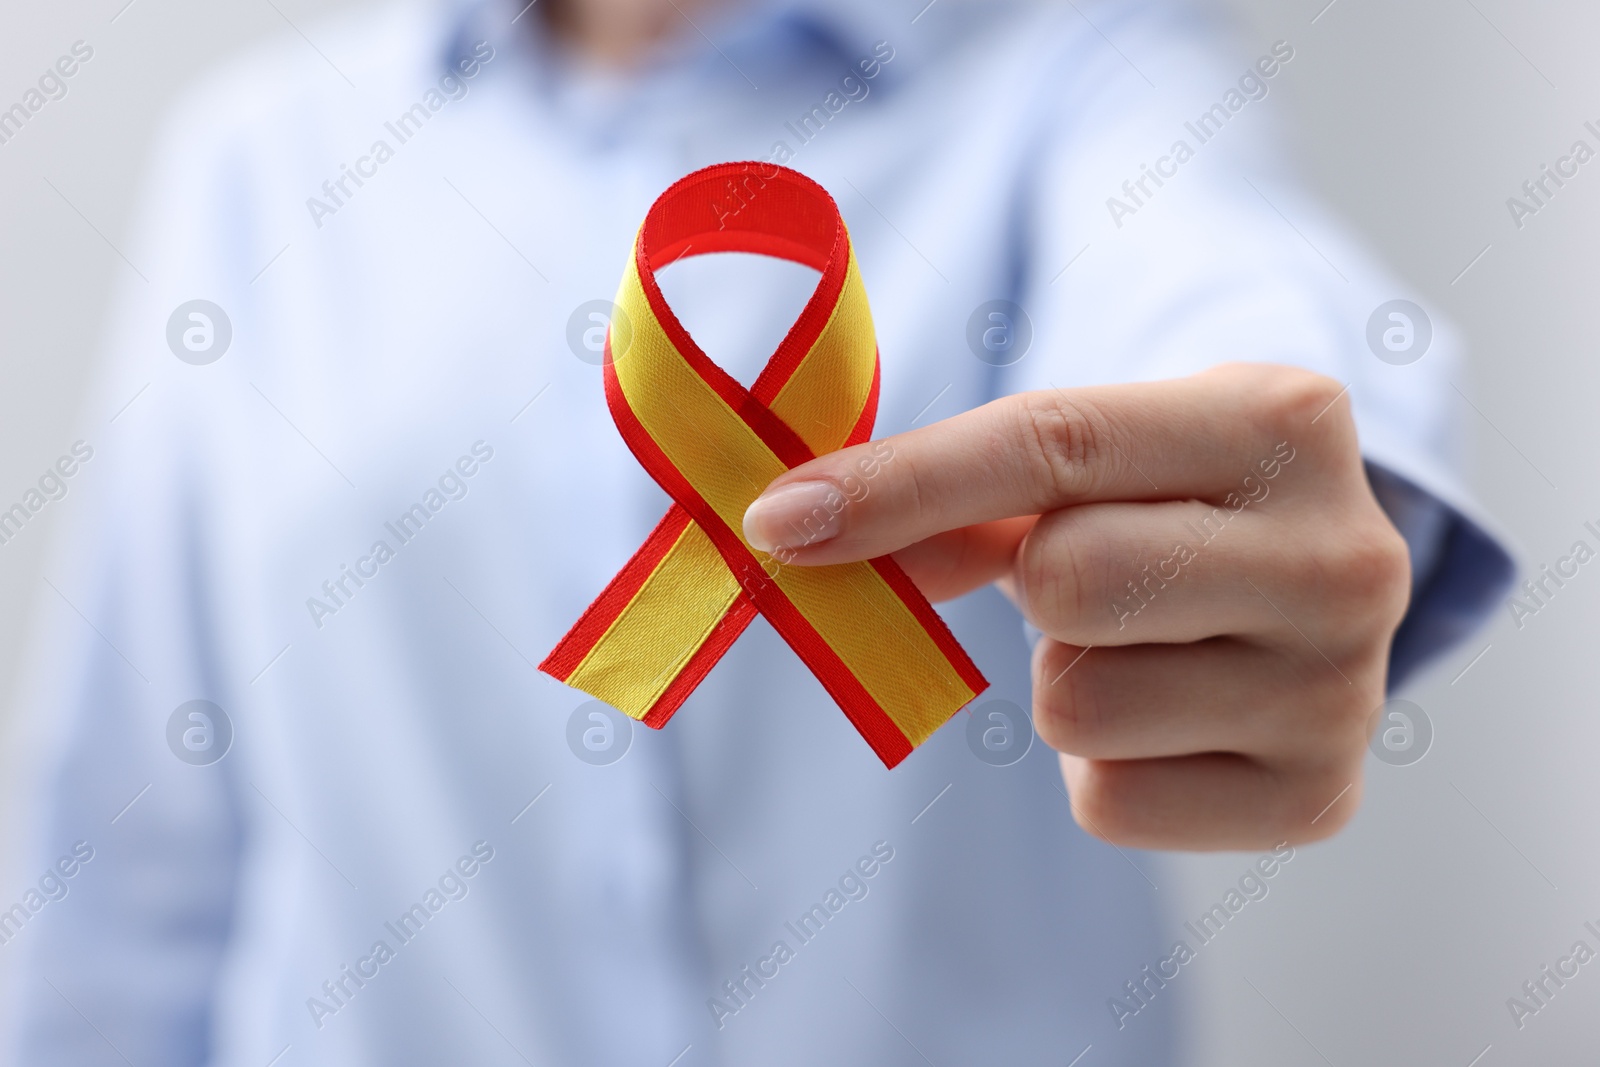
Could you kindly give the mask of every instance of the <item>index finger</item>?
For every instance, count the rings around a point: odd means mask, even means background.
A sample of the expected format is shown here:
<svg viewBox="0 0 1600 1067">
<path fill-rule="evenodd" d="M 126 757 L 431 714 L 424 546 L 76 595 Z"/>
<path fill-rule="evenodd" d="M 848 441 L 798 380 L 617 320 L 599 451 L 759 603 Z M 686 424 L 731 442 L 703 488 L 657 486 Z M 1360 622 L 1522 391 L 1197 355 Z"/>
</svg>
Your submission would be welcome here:
<svg viewBox="0 0 1600 1067">
<path fill-rule="evenodd" d="M 1289 427 L 1297 427 L 1302 442 L 1336 432 L 1340 417 L 1312 419 L 1339 399 L 1340 383 L 1298 369 L 1240 365 L 1168 381 L 1045 391 L 1009 396 L 933 425 L 819 457 L 776 478 L 744 514 L 744 531 L 750 543 L 787 563 L 826 564 L 886 555 L 944 531 L 1091 502 L 1219 498 L 1238 489 L 1241 477 L 1283 458 L 1274 448 L 1293 449 Z"/>
</svg>

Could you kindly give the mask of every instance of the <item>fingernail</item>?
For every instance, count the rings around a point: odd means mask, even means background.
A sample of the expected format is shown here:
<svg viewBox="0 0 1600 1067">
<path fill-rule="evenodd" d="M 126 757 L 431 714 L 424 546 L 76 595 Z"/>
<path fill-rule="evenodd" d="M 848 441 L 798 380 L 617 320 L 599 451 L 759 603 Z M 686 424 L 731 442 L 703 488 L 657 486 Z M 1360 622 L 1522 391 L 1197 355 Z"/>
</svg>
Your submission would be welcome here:
<svg viewBox="0 0 1600 1067">
<path fill-rule="evenodd" d="M 844 497 L 834 485 L 824 481 L 803 481 L 789 484 L 763 494 L 750 505 L 743 518 L 743 529 L 746 540 L 756 549 L 770 553 L 782 549 L 795 549 L 829 540 L 839 532 Z"/>
</svg>

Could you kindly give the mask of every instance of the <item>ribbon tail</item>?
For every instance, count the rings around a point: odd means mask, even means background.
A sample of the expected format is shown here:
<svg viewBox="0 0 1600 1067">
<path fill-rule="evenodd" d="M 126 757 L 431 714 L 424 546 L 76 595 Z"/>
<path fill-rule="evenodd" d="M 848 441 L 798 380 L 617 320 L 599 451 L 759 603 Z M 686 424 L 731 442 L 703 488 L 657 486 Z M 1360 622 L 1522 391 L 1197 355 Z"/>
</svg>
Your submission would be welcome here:
<svg viewBox="0 0 1600 1067">
<path fill-rule="evenodd" d="M 757 615 L 756 607 L 729 574 L 710 544 L 682 506 L 674 504 L 644 543 L 538 667 L 545 674 L 607 702 L 633 718 L 659 730 L 667 722 Z"/>
</svg>

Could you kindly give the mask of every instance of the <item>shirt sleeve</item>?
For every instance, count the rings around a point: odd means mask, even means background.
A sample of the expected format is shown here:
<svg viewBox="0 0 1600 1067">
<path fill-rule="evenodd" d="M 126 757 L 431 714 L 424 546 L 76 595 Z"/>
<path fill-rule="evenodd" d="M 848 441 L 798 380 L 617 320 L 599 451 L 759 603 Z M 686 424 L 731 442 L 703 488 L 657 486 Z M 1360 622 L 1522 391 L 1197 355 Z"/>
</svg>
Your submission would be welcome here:
<svg viewBox="0 0 1600 1067">
<path fill-rule="evenodd" d="M 131 264 L 113 311 L 102 366 L 80 425 L 84 445 L 91 453 L 68 484 L 66 534 L 48 562 L 20 722 L 22 842 L 20 880 L 39 884 L 64 856 L 90 854 L 52 896 L 0 931 L 12 960 L 8 1062 L 42 1065 L 161 1064 L 177 1067 L 208 1062 L 212 997 L 226 956 L 245 833 L 239 748 L 207 766 L 180 758 L 169 723 L 179 706 L 195 699 L 215 702 L 240 731 L 245 683 L 217 652 L 229 605 L 204 478 L 205 435 L 186 414 L 203 401 L 208 368 L 178 361 L 167 342 L 167 322 L 177 305 L 199 296 L 213 299 L 241 316 L 235 213 L 230 210 L 226 149 L 209 136 L 206 116 L 192 108 L 180 110 L 157 149 L 136 237 L 128 243 Z M 213 744 L 225 726 L 211 722 Z"/>
<path fill-rule="evenodd" d="M 1283 85 L 1298 74 L 1295 41 L 1240 43 L 1221 28 L 1163 4 L 1091 5 L 1086 11 L 1117 49 L 1098 36 L 1064 35 L 1066 52 L 1041 62 L 1038 153 L 1027 160 L 1018 230 L 1015 301 L 1029 318 L 1034 338 L 1026 355 L 996 375 L 1000 392 L 1182 376 L 1228 360 L 1301 365 L 1346 383 L 1375 494 L 1409 544 L 1415 577 L 1412 605 L 1393 643 L 1391 689 L 1480 626 L 1512 580 L 1513 560 L 1459 480 L 1461 398 L 1453 390 L 1463 344 L 1452 325 L 1426 308 L 1428 300 L 1389 274 L 1366 248 L 1303 190 L 1282 160 L 1285 137 L 1274 113 Z M 1400 365 L 1379 359 L 1368 343 L 1368 321 L 1380 306 L 1401 297 L 1423 306 L 1431 335 L 1417 359 Z"/>
</svg>

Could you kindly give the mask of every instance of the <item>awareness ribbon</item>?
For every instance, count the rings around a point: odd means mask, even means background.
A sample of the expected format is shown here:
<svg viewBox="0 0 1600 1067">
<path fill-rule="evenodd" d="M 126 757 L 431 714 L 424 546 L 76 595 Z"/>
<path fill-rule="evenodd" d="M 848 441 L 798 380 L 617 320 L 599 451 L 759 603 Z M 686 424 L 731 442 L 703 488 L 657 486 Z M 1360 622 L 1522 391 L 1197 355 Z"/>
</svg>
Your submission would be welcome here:
<svg viewBox="0 0 1600 1067">
<path fill-rule="evenodd" d="M 657 729 L 664 725 L 759 611 L 807 665 L 884 763 L 891 768 L 989 685 L 928 602 L 890 557 L 819 567 L 787 566 L 750 546 L 742 534 L 743 512 L 774 478 L 816 456 L 869 440 L 879 395 L 879 354 L 863 282 L 839 208 L 820 185 L 793 170 L 762 163 L 726 163 L 702 169 L 674 183 L 652 205 L 637 235 L 615 302 L 619 310 L 608 327 L 603 367 L 606 398 L 614 421 L 637 460 L 675 502 L 645 542 L 542 663 L 540 670 Z M 748 391 L 702 352 L 664 301 L 654 272 L 684 257 L 719 252 L 757 253 L 805 264 L 822 275 L 807 305 Z"/>
</svg>

